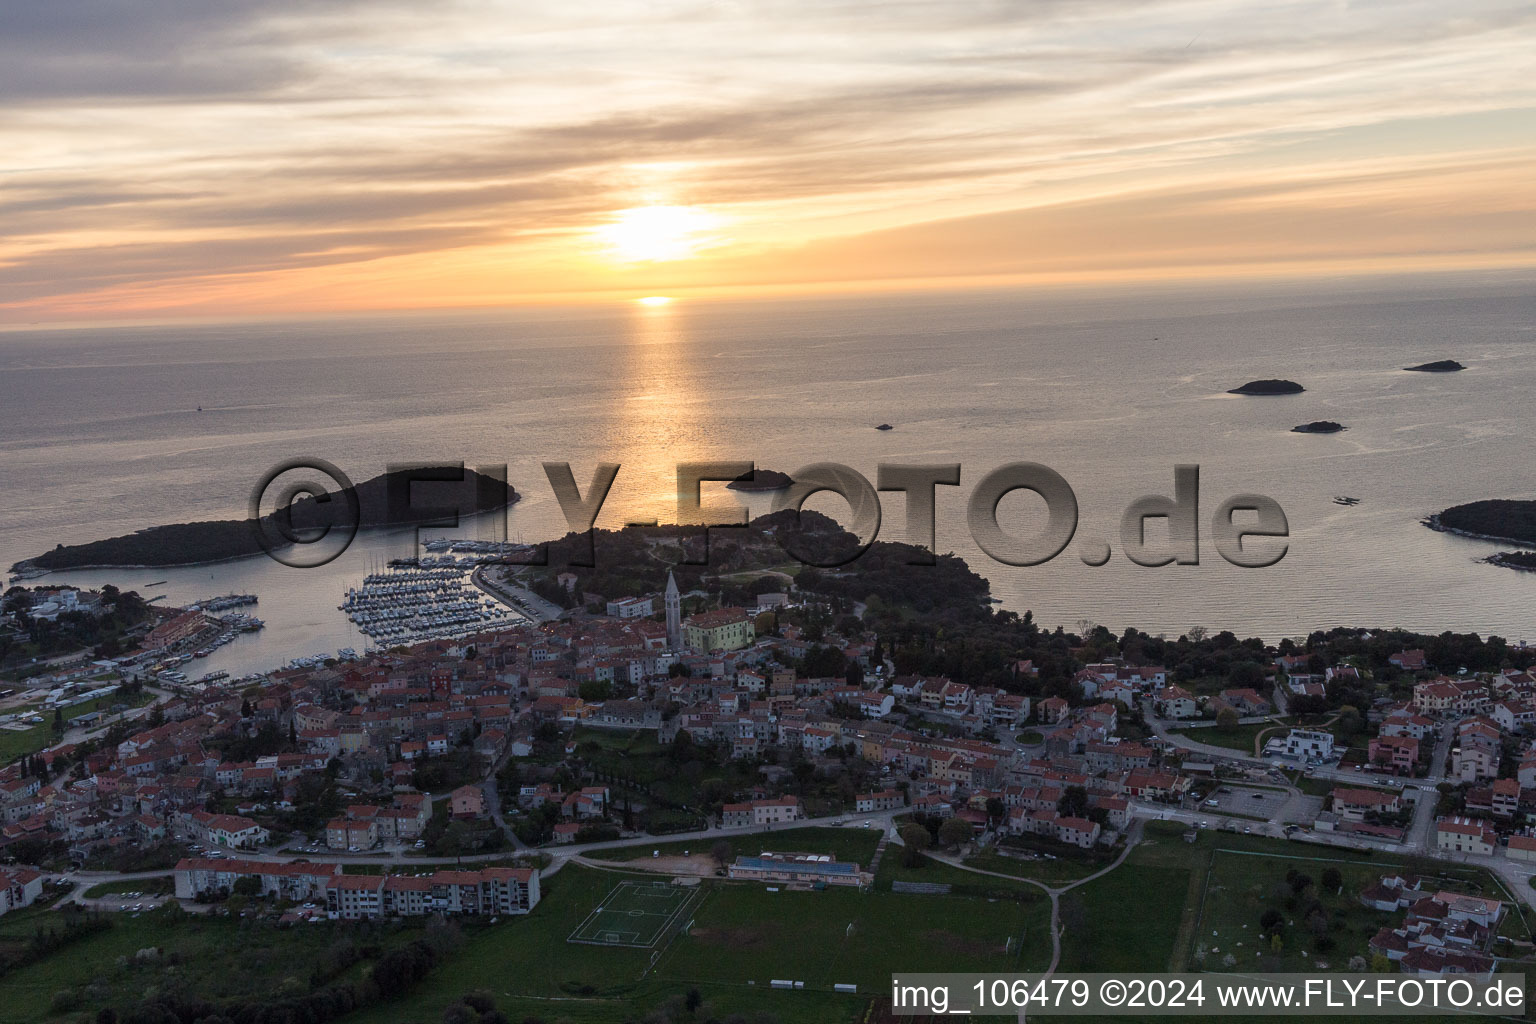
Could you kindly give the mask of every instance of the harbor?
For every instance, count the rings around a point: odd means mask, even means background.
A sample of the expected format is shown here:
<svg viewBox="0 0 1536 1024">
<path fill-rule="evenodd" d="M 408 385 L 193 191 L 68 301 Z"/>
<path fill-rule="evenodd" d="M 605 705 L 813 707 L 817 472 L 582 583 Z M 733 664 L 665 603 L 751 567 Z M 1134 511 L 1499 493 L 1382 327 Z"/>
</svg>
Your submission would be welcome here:
<svg viewBox="0 0 1536 1024">
<path fill-rule="evenodd" d="M 475 588 L 466 576 L 469 570 L 456 565 L 426 568 L 394 567 L 368 574 L 360 586 L 349 588 L 340 607 L 361 633 L 380 643 L 407 645 L 433 639 L 455 639 L 523 622 L 523 617 Z"/>
</svg>

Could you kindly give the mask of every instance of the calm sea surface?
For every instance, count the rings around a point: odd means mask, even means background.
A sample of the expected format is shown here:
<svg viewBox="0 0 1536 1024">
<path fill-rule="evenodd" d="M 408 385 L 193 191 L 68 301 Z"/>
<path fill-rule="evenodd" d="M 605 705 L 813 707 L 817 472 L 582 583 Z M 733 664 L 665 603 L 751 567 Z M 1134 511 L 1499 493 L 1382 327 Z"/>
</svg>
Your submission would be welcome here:
<svg viewBox="0 0 1536 1024">
<path fill-rule="evenodd" d="M 1419 519 L 1451 503 L 1485 497 L 1536 497 L 1536 295 L 1527 276 L 1283 288 L 979 293 L 831 301 L 719 302 L 275 323 L 0 332 L 0 562 L 168 522 L 243 516 L 252 486 L 267 468 L 290 457 L 322 456 L 360 482 L 395 462 L 505 463 L 523 499 L 507 516 L 510 536 L 536 542 L 566 529 L 539 464 L 569 460 L 583 488 L 598 460 L 623 464 L 599 525 L 674 516 L 676 461 L 732 458 L 786 471 L 817 461 L 845 462 L 873 480 L 878 462 L 961 462 L 962 486 L 939 489 L 939 546 L 968 558 L 1006 606 L 1070 627 L 1080 619 L 1174 633 L 1199 625 L 1273 639 L 1339 624 L 1481 631 L 1536 641 L 1536 576 L 1478 563 L 1495 546 L 1427 531 Z M 244 672 L 303 655 L 366 645 L 335 606 L 372 563 L 412 552 L 411 533 L 363 534 L 346 555 L 323 569 L 289 569 L 264 559 L 176 570 L 61 573 L 47 578 L 86 586 L 111 581 L 176 603 L 230 591 L 257 592 L 268 631 L 233 643 L 198 666 Z M 1175 463 L 1200 464 L 1202 536 L 1224 497 L 1253 490 L 1276 498 L 1290 517 L 1291 549 L 1278 566 L 1246 570 L 1227 565 L 1204 539 L 1200 566 L 1136 567 L 1119 553 L 1119 514 L 1138 495 L 1171 492 Z M 965 498 L 986 471 L 1015 460 L 1043 462 L 1068 478 L 1082 508 L 1078 539 L 1052 563 L 1027 569 L 994 564 L 965 531 Z M 1243 399 L 1223 392 L 1252 378 L 1298 379 L 1305 395 Z M 1023 534 L 1039 526 L 1033 497 L 1005 498 L 999 517 Z M 1082 538 L 1108 539 L 1117 552 L 1103 568 L 1084 566 L 1077 553 Z M 1403 373 L 1400 367 L 1446 356 L 1469 365 L 1457 374 Z M 903 498 L 888 494 L 882 537 L 904 539 Z M 1349 429 L 1331 437 L 1289 433 L 1294 424 L 1334 418 Z M 823 494 L 810 506 L 838 515 L 839 500 Z M 490 536 L 485 522 L 462 532 Z M 720 489 L 709 500 L 741 500 Z"/>
</svg>

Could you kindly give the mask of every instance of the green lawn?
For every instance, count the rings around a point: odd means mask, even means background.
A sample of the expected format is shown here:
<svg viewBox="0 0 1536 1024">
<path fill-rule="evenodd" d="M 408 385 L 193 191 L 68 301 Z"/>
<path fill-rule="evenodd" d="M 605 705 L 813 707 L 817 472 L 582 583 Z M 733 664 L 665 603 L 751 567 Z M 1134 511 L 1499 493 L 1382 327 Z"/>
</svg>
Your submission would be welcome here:
<svg viewBox="0 0 1536 1024">
<path fill-rule="evenodd" d="M 890 891 L 892 882 L 899 880 L 953 885 L 962 894 L 996 896 L 1019 894 L 1030 895 L 1040 894 L 1040 889 L 1026 881 L 983 875 L 924 856 L 917 867 L 909 867 L 905 864 L 901 847 L 893 846 L 888 848 L 877 873 L 875 887 L 879 891 Z"/>
<path fill-rule="evenodd" d="M 1292 865 L 1316 877 L 1321 869 L 1316 860 L 1335 857 L 1361 872 L 1382 872 L 1388 865 L 1374 863 L 1367 854 L 1247 835 L 1202 830 L 1193 844 L 1184 842 L 1185 825 L 1170 822 L 1148 822 L 1144 839 L 1119 868 L 1062 896 L 1062 919 L 1067 931 L 1063 941 L 1062 970 L 1155 971 L 1187 969 L 1197 941 L 1206 874 L 1218 857 L 1250 866 L 1277 864 L 1280 877 Z M 1239 856 L 1225 851 L 1245 851 L 1266 856 Z M 1258 912 L 1254 912 L 1250 930 L 1257 930 Z"/>
<path fill-rule="evenodd" d="M 841 827 L 811 827 L 775 829 L 724 838 L 732 850 L 732 856 L 757 854 L 764 851 L 828 854 L 839 860 L 851 860 L 867 868 L 883 831 L 879 828 L 867 828 L 855 824 Z M 656 849 L 664 856 L 682 855 L 685 850 L 694 855 L 709 856 L 716 839 L 699 839 L 691 841 L 676 841 L 596 850 L 586 855 L 591 858 L 620 862 L 648 859 Z"/>
<path fill-rule="evenodd" d="M 1134 856 L 1106 876 L 1073 889 L 1060 897 L 1064 930 L 1061 971 L 1168 971 L 1179 932 L 1191 875 L 1190 868 L 1137 863 Z"/>
<path fill-rule="evenodd" d="M 1237 750 L 1252 755 L 1255 738 L 1261 733 L 1277 728 L 1282 731 L 1291 725 L 1290 719 L 1282 719 L 1278 722 L 1272 721 L 1238 726 L 1229 730 L 1218 727 L 1188 728 L 1182 730 L 1177 733 L 1195 742 Z"/>
<path fill-rule="evenodd" d="M 1007 971 L 1039 969 L 1049 961 L 1048 904 L 1043 896 L 993 901 L 983 899 L 860 892 L 848 888 L 819 892 L 768 892 L 764 886 L 716 888 L 694 914 L 695 927 L 676 941 L 658 965 L 658 975 L 683 982 L 766 987 L 772 979 L 803 981 L 807 987 L 829 989 L 835 984 L 856 984 L 862 992 L 887 990 L 893 971 Z"/>
<path fill-rule="evenodd" d="M 1112 858 L 1091 862 L 1074 860 L 1059 856 L 1054 860 L 1026 860 L 990 851 L 985 851 L 966 858 L 963 863 L 971 867 L 1016 877 L 1037 880 L 1053 886 L 1078 880 L 1094 873 L 1112 863 Z"/>
</svg>

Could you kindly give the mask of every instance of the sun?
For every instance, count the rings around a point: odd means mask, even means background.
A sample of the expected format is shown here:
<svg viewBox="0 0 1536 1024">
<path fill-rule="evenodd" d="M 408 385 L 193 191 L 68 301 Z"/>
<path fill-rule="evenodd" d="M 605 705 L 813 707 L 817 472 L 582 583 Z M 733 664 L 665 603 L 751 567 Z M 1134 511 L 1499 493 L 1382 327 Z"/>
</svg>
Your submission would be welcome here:
<svg viewBox="0 0 1536 1024">
<path fill-rule="evenodd" d="M 618 211 L 612 222 L 598 230 L 597 235 L 611 258 L 625 263 L 666 261 L 688 258 L 710 240 L 704 234 L 718 222 L 716 217 L 696 207 L 653 205 Z"/>
<path fill-rule="evenodd" d="M 640 304 L 646 306 L 664 306 L 669 304 L 674 300 L 669 296 L 654 295 L 642 297 L 636 300 Z"/>
</svg>

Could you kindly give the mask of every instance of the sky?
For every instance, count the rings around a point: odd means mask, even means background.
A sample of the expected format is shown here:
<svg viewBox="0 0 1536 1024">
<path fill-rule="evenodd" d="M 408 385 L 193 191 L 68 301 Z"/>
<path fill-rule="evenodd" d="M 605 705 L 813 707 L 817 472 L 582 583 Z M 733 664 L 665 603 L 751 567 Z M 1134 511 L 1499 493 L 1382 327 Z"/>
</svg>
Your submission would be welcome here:
<svg viewBox="0 0 1536 1024">
<path fill-rule="evenodd" d="M 487 306 L 525 303 L 1053 282 L 1340 274 L 1529 267 L 1536 258 L 1536 9 L 1527 2 L 1315 2 L 1311 0 L 1157 0 L 640 2 L 518 3 L 495 0 L 55 0 L 0 5 L 0 323 Z"/>
</svg>

